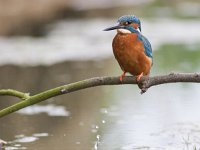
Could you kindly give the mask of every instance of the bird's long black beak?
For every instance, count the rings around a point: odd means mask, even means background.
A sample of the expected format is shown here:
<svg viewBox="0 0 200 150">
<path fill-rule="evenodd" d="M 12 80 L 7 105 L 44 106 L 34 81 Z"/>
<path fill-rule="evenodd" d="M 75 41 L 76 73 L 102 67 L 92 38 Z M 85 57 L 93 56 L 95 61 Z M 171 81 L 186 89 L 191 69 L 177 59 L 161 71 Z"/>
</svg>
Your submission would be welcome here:
<svg viewBox="0 0 200 150">
<path fill-rule="evenodd" d="M 140 31 L 141 33 L 141 27 L 138 27 Z"/>
<path fill-rule="evenodd" d="M 115 25 L 111 27 L 109 27 L 103 30 L 104 31 L 108 31 L 118 29 L 120 29 L 124 27 L 118 24 L 116 25 Z"/>
</svg>

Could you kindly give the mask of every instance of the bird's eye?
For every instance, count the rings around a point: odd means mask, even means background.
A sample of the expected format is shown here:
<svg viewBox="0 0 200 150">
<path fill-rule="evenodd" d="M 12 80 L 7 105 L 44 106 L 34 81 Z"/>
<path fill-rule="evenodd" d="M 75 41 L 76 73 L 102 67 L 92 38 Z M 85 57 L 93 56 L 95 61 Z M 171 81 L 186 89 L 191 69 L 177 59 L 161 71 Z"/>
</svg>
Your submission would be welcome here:
<svg viewBox="0 0 200 150">
<path fill-rule="evenodd" d="M 124 25 L 128 25 L 132 23 L 129 21 L 128 21 L 124 23 Z"/>
</svg>

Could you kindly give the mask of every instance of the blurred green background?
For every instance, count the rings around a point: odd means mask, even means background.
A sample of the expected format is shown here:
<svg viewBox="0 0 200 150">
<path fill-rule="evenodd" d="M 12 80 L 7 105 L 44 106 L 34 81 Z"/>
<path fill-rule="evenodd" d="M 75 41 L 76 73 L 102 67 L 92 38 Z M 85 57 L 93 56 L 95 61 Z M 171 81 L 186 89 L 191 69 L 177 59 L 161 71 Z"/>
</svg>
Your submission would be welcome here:
<svg viewBox="0 0 200 150">
<path fill-rule="evenodd" d="M 121 15 L 134 14 L 140 18 L 142 23 L 142 33 L 148 38 L 152 45 L 154 58 L 154 65 L 151 72 L 151 76 L 176 72 L 199 72 L 200 68 L 200 4 L 199 0 L 109 0 L 88 0 L 84 1 L 76 0 L 0 0 L 0 88 L 12 88 L 24 92 L 28 92 L 32 95 L 57 86 L 97 76 L 115 76 L 120 75 L 121 71 L 112 53 L 111 45 L 115 32 L 102 32 L 104 28 L 114 24 Z M 24 109 L 0 119 L 0 138 L 8 142 L 4 149 L 9 150 L 14 149 L 47 150 L 45 149 L 66 150 L 133 150 L 137 149 L 148 150 L 166 149 L 175 150 L 179 149 L 188 150 L 200 147 L 200 111 L 199 107 L 200 103 L 199 84 L 187 84 L 175 83 L 150 88 L 145 94 L 141 95 L 138 87 L 134 85 L 112 86 L 97 87 L 79 91 L 66 95 L 56 97 Z M 11 97 L 0 97 L 0 109 L 15 103 L 18 99 Z"/>
</svg>

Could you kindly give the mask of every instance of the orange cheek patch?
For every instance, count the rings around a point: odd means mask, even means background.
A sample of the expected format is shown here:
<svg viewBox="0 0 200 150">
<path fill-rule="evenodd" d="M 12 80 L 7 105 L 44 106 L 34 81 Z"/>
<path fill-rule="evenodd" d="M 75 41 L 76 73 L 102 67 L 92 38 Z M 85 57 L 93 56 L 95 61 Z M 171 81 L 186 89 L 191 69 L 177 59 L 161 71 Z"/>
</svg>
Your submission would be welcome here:
<svg viewBox="0 0 200 150">
<path fill-rule="evenodd" d="M 136 30 L 139 26 L 139 25 L 134 23 L 132 25 Z"/>
</svg>

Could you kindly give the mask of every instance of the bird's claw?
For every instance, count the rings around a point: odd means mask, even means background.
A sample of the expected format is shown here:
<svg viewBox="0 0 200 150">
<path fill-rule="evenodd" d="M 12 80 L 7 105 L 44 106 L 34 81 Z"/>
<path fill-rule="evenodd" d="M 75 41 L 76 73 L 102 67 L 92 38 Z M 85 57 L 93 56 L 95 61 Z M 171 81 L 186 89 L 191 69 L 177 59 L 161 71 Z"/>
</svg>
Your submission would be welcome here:
<svg viewBox="0 0 200 150">
<path fill-rule="evenodd" d="M 136 76 L 136 80 L 138 83 L 143 75 L 143 71 L 140 75 Z"/>
<path fill-rule="evenodd" d="M 123 73 L 120 77 L 120 78 L 121 83 L 126 73 L 124 70 Z"/>
</svg>

